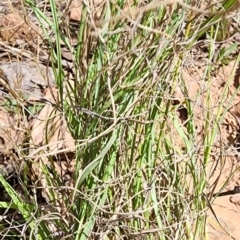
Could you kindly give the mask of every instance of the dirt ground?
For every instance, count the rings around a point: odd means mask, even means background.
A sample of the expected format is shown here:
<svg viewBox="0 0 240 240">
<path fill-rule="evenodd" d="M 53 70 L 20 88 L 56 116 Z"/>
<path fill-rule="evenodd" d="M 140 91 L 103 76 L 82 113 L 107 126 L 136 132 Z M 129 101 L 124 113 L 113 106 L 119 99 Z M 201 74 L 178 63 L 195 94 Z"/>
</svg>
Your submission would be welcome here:
<svg viewBox="0 0 240 240">
<path fill-rule="evenodd" d="M 211 79 L 211 81 L 208 86 L 210 90 L 211 102 L 211 110 L 213 114 L 213 118 L 217 111 L 220 101 L 225 97 L 222 95 L 224 87 L 228 84 L 224 107 L 222 113 L 228 105 L 229 109 L 220 125 L 219 133 L 212 151 L 212 162 L 209 163 L 209 187 L 218 179 L 218 183 L 213 193 L 216 194 L 220 191 L 229 193 L 225 196 L 218 196 L 213 203 L 212 208 L 208 212 L 208 231 L 210 239 L 218 239 L 222 240 L 229 239 L 240 239 L 240 233 L 238 230 L 240 219 L 240 193 L 235 193 L 231 192 L 235 187 L 240 186 L 239 168 L 240 164 L 239 140 L 237 138 L 239 133 L 240 125 L 240 99 L 238 93 L 234 98 L 232 102 L 227 102 L 229 101 L 240 84 L 240 77 L 239 66 L 237 66 L 237 70 L 233 71 L 235 61 L 231 61 L 229 64 L 219 67 Z M 204 138 L 203 125 L 203 117 L 206 112 L 204 103 L 206 95 L 201 78 L 203 75 L 204 65 L 196 69 L 196 67 L 190 68 L 184 71 L 184 80 L 188 88 L 188 93 L 191 100 L 193 100 L 194 116 L 199 128 L 198 137 L 200 143 Z M 180 92 L 176 91 L 176 96 L 181 101 L 181 96 Z M 197 94 L 201 92 L 200 97 L 196 98 Z M 224 187 L 223 187 L 227 180 L 228 180 L 228 184 Z M 217 168 L 213 171 L 214 165 Z M 236 172 L 231 176 L 232 171 Z M 221 146 L 222 143 L 224 147 Z M 221 151 L 220 149 L 225 149 Z"/>
</svg>

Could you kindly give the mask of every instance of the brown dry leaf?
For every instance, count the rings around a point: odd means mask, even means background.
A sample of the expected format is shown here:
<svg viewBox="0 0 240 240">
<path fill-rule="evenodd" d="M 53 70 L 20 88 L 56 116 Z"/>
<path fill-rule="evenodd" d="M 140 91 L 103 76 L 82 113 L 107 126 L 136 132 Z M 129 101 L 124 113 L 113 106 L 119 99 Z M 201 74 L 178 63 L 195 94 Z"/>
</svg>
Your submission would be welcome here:
<svg viewBox="0 0 240 240">
<path fill-rule="evenodd" d="M 71 4 L 69 10 L 70 8 L 69 16 L 70 20 L 76 21 L 80 21 L 82 16 L 82 2 L 84 1 L 80 0 L 73 0 Z M 98 19 L 101 17 L 102 7 L 104 6 L 105 0 L 93 0 L 89 5 L 89 6 L 91 9 L 91 13 L 94 17 L 94 18 Z"/>
<path fill-rule="evenodd" d="M 73 61 L 73 56 L 70 50 L 64 47 L 64 48 L 61 49 L 61 53 L 63 57 L 64 58 L 69 61 Z"/>
<path fill-rule="evenodd" d="M 69 16 L 70 20 L 76 21 L 80 21 L 81 20 L 82 8 L 82 0 L 73 0 L 70 6 Z M 102 10 L 106 2 L 106 0 L 94 0 L 90 2 L 89 7 L 91 9 L 91 13 L 93 17 L 93 19 L 97 20 L 101 20 L 100 19 L 102 15 Z M 125 2 L 123 8 L 123 12 L 127 13 L 134 18 L 138 17 L 136 15 L 135 13 L 135 16 L 133 12 L 133 15 L 131 11 L 131 6 L 132 6 L 134 2 L 133 0 L 130 0 Z M 138 4 L 140 8 L 142 6 L 145 4 L 144 1 L 140 1 Z"/>
<path fill-rule="evenodd" d="M 236 194 L 236 195 L 231 196 L 229 200 L 230 200 L 231 203 L 235 204 L 240 206 L 240 194 Z"/>
<path fill-rule="evenodd" d="M 229 85 L 229 97 L 232 97 L 235 93 L 235 92 L 238 88 L 240 84 L 240 64 L 237 68 L 235 72 L 232 71 L 234 71 L 235 61 L 233 61 L 226 65 L 222 66 L 219 70 L 218 77 L 225 83 L 230 80 Z M 230 103 L 232 108 L 231 111 L 233 113 L 238 117 L 240 117 L 240 112 L 239 91 L 237 94 L 237 97 Z M 232 77 L 231 78 L 231 79 L 228 78 Z"/>
<path fill-rule="evenodd" d="M 235 61 L 230 62 L 228 65 L 223 65 L 219 70 L 218 75 L 220 78 L 226 82 L 227 82 L 229 78 L 233 72 L 234 67 L 235 65 Z M 234 74 L 235 76 L 235 73 Z"/>
<path fill-rule="evenodd" d="M 64 154 L 58 155 L 59 150 L 64 149 L 71 148 L 73 151 L 75 148 L 75 142 L 70 133 L 67 127 L 66 122 L 61 113 L 55 109 L 50 105 L 46 105 L 41 111 L 37 119 L 33 120 L 33 126 L 31 135 L 31 139 L 32 151 L 34 151 L 34 147 L 39 147 L 50 144 L 48 149 L 46 146 L 46 151 L 50 151 L 51 155 L 57 157 L 58 161 L 54 162 L 54 169 L 60 176 L 64 176 L 72 170 L 73 161 L 68 159 L 68 155 L 73 156 L 74 152 L 67 151 Z M 43 173 L 43 167 L 50 166 L 49 161 L 47 157 L 43 157 L 39 154 L 39 158 L 35 158 L 32 167 L 33 174 L 32 179 L 33 181 L 37 181 L 45 189 L 42 191 L 42 195 L 46 200 L 50 200 L 49 199 L 48 183 L 44 174 Z M 45 93 L 44 98 L 51 102 L 55 102 L 54 99 L 56 99 L 58 94 L 57 89 L 46 89 Z M 61 194 L 56 191 L 55 193 L 61 203 Z M 71 175 L 68 178 L 69 185 L 71 185 Z M 61 211 L 61 208 L 58 209 Z"/>
<path fill-rule="evenodd" d="M 197 132 L 196 141 L 199 145 L 203 144 L 203 140 L 206 132 L 205 126 L 204 128 L 206 114 L 211 113 L 210 117 L 210 121 L 215 121 L 215 117 L 219 109 L 219 104 L 223 99 L 223 95 L 224 81 L 220 77 L 216 77 L 212 76 L 211 81 L 204 81 L 202 77 L 204 74 L 204 68 L 200 68 L 196 69 L 184 69 L 182 77 L 185 82 L 186 88 L 187 93 L 182 93 L 181 88 L 177 87 L 174 95 L 175 99 L 179 101 L 183 111 L 185 106 L 184 100 L 189 97 L 192 107 L 192 113 L 191 117 L 194 121 Z M 229 135 L 226 129 L 222 128 L 221 133 L 222 139 L 217 138 L 214 144 L 218 146 L 220 140 L 227 144 L 228 139 L 225 138 Z M 183 121 L 187 121 L 188 115 L 186 111 L 185 116 L 180 115 L 179 118 Z M 229 90 L 227 94 L 229 95 L 225 96 L 226 102 L 230 95 Z M 233 116 L 230 119 L 234 122 Z M 223 113 L 224 108 L 220 109 Z M 229 118 L 229 115 L 226 115 L 226 118 Z M 216 150 L 212 149 L 213 153 Z M 226 122 L 224 119 L 224 123 Z"/>
<path fill-rule="evenodd" d="M 7 149 L 14 148 L 19 144 L 23 142 L 23 135 L 20 131 L 16 129 L 16 122 L 14 118 L 15 117 L 10 116 L 9 114 L 4 108 L 0 107 L 0 136 L 4 141 L 6 150 Z"/>
<path fill-rule="evenodd" d="M 222 93 L 224 84 L 224 80 L 219 76 L 215 77 L 212 76 L 211 81 L 203 80 L 201 76 L 204 76 L 204 67 L 203 69 L 193 70 L 195 69 L 189 70 L 184 70 L 182 75 L 185 82 L 187 93 L 185 97 L 178 85 L 175 91 L 175 99 L 181 103 L 185 100 L 186 96 L 191 100 L 193 108 L 194 115 L 203 118 L 207 110 L 205 109 L 208 93 L 210 96 L 210 103 L 209 108 L 211 108 L 212 113 L 217 113 L 219 106 L 219 102 L 222 97 Z"/>
<path fill-rule="evenodd" d="M 57 154 L 59 150 L 66 148 L 74 149 L 75 145 L 75 142 L 70 133 L 67 127 L 66 122 L 61 113 L 56 110 L 53 106 L 49 105 L 45 105 L 38 117 L 38 119 L 35 119 L 33 123 L 33 128 L 31 136 L 32 138 L 32 143 L 36 146 L 41 146 L 45 145 L 50 144 L 49 149 L 52 154 Z M 44 98 L 50 101 L 50 102 L 54 102 L 54 98 L 51 94 L 50 89 L 47 89 Z M 52 89 L 54 93 L 55 97 L 57 97 L 57 89 Z"/>
<path fill-rule="evenodd" d="M 200 73 L 193 72 L 191 73 L 188 71 L 183 71 L 183 79 L 185 82 L 186 87 L 187 91 L 187 95 L 190 100 L 194 103 L 194 113 L 196 113 L 196 115 L 202 114 L 203 97 L 202 88 L 202 81 L 199 76 Z M 186 98 L 182 92 L 179 86 L 177 86 L 175 90 L 175 94 L 174 95 L 175 99 L 182 103 L 185 99 Z"/>
<path fill-rule="evenodd" d="M 37 37 L 37 35 L 36 30 L 38 33 L 38 29 L 37 26 L 32 23 L 28 24 L 30 25 L 28 26 L 17 12 L 13 13 L 11 13 L 1 18 L 0 23 L 0 36 L 3 41 L 14 42 L 18 40 L 20 40 L 31 41 Z"/>
<path fill-rule="evenodd" d="M 24 142 L 24 132 L 17 128 L 17 113 L 15 116 L 11 116 L 8 112 L 1 107 L 0 108 L 0 173 L 7 177 L 15 171 L 21 171 L 22 162 L 21 161 L 22 159 L 17 156 L 16 152 L 18 152 L 19 146 L 20 145 Z"/>
<path fill-rule="evenodd" d="M 201 88 L 200 89 L 201 84 L 201 80 L 197 78 L 196 74 L 194 75 L 190 75 L 188 72 L 184 71 L 183 72 L 183 78 L 186 84 L 187 89 L 188 93 L 188 97 L 192 100 L 195 100 L 198 95 Z"/>
<path fill-rule="evenodd" d="M 42 96 L 42 89 L 47 86 L 51 86 L 55 85 L 54 76 L 53 71 L 51 67 L 46 67 L 41 64 L 37 64 L 33 61 L 23 62 L 19 62 L 15 61 L 9 62 L 5 61 L 2 63 L 0 63 L 0 68 L 5 76 L 10 87 L 19 93 L 26 93 L 37 96 Z M 0 92 L 0 96 L 4 96 L 3 92 Z"/>
<path fill-rule="evenodd" d="M 69 16 L 70 20 L 76 21 L 80 21 L 81 20 L 82 6 L 82 0 L 73 0 L 70 6 L 70 11 Z"/>
</svg>

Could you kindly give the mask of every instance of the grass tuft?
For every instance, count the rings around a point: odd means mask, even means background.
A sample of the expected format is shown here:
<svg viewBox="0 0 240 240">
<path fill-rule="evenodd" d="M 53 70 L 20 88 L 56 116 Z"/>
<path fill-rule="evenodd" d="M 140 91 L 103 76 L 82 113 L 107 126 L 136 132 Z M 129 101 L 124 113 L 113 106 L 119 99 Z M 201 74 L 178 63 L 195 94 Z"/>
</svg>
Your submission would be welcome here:
<svg viewBox="0 0 240 240">
<path fill-rule="evenodd" d="M 230 100 L 228 94 L 239 60 L 239 56 L 232 57 L 238 46 L 234 43 L 228 47 L 223 47 L 216 56 L 215 45 L 221 41 L 226 41 L 235 34 L 229 28 L 233 14 L 239 7 L 239 1 L 229 0 L 209 6 L 207 1 L 174 1 L 170 3 L 166 1 L 103 1 L 98 7 L 96 2 L 82 1 L 81 20 L 74 22 L 65 14 L 70 11 L 71 1 L 66 1 L 64 12 L 59 1 L 49 0 L 44 7 L 32 0 L 24 0 L 25 13 L 31 13 L 41 30 L 39 34 L 42 45 L 49 55 L 47 63 L 53 70 L 58 92 L 58 96 L 52 105 L 65 122 L 75 142 L 74 157 L 74 170 L 68 187 L 61 173 L 56 166 L 61 165 L 63 161 L 70 162 L 67 156 L 69 152 L 63 148 L 56 153 L 51 153 L 50 131 L 45 131 L 46 145 L 37 147 L 37 151 L 21 153 L 26 162 L 26 180 L 31 182 L 31 188 L 23 182 L 26 197 L 20 196 L 0 174 L 0 181 L 10 197 L 11 202 L 1 202 L 1 209 L 13 208 L 19 210 L 24 226 L 21 231 L 8 232 L 10 239 L 15 235 L 32 239 L 132 239 L 201 239 L 208 238 L 207 225 L 207 212 L 214 199 L 208 197 L 213 195 L 217 181 L 210 187 L 211 175 L 208 170 L 212 166 L 213 154 L 220 157 L 219 166 L 224 166 L 224 144 L 219 142 L 221 125 L 239 89 L 237 88 Z M 235 58 L 236 64 L 232 74 L 218 93 L 217 102 L 213 98 L 214 79 L 213 70 L 226 63 L 228 59 Z M 200 70 L 187 64 L 193 61 L 194 52 L 203 41 L 205 45 L 206 62 Z M 190 92 L 185 72 L 189 69 L 201 72 L 199 79 L 200 86 L 193 97 Z M 68 50 L 71 60 L 65 65 L 64 51 Z M 202 98 L 200 120 L 196 108 Z M 41 174 L 37 175 L 33 167 L 36 163 Z M 199 135 L 199 121 L 202 129 Z M 46 125 L 52 123 L 48 118 Z M 180 116 L 185 112 L 187 117 Z"/>
</svg>

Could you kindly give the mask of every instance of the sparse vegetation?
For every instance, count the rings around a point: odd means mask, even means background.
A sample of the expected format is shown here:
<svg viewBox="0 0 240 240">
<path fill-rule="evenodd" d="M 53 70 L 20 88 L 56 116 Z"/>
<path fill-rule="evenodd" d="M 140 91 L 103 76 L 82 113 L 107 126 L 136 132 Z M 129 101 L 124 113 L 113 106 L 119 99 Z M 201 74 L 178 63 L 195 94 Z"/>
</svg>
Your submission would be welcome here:
<svg viewBox="0 0 240 240">
<path fill-rule="evenodd" d="M 24 132 L 23 142 L 14 147 L 15 171 L 8 179 L 4 174 L 0 175 L 0 181 L 7 196 L 0 204 L 4 221 L 0 222 L 1 239 L 205 239 L 209 239 L 207 212 L 213 212 L 212 204 L 216 198 L 215 191 L 221 171 L 216 175 L 216 168 L 223 169 L 228 148 L 227 144 L 222 138 L 221 126 L 239 91 L 239 85 L 229 94 L 239 61 L 239 44 L 234 38 L 239 28 L 238 0 L 229 0 L 214 3 L 205 0 L 199 1 L 82 1 L 79 13 L 79 21 L 72 21 L 68 13 L 73 11 L 71 1 L 62 1 L 53 0 L 43 1 L 23 0 L 16 3 L 6 2 L 10 10 L 14 10 L 14 3 L 19 9 L 14 11 L 34 30 L 35 38 L 26 40 L 23 51 L 32 52 L 31 59 L 41 62 L 53 70 L 56 86 L 46 90 L 44 97 L 22 97 L 19 88 L 11 95 L 11 86 L 4 89 L 9 93 L 8 100 L 2 101 L 2 105 L 9 111 L 18 113 L 18 124 L 14 128 Z M 234 60 L 236 64 L 228 78 L 221 82 L 215 79 L 216 70 Z M 217 189 L 224 189 L 238 169 L 237 165 L 232 168 L 228 179 Z M 16 187 L 8 180 L 14 175 L 18 183 Z M 18 61 L 26 61 L 26 54 Z M 72 137 L 65 138 L 68 131 Z M 45 77 L 49 82 L 49 77 L 46 73 Z M 11 43 L 15 49 L 19 47 Z M 192 78 L 198 78 L 195 83 Z M 215 94 L 217 87 L 220 91 Z"/>
</svg>

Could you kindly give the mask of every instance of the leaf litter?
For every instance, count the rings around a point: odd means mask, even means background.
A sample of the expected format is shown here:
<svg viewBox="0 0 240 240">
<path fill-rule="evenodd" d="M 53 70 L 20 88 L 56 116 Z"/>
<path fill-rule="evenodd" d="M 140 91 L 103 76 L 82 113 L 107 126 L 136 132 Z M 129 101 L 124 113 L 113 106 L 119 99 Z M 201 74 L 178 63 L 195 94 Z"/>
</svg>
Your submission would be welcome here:
<svg viewBox="0 0 240 240">
<path fill-rule="evenodd" d="M 198 146 L 201 146 L 205 136 L 204 129 L 204 118 L 209 110 L 205 109 L 206 90 L 210 91 L 211 113 L 214 122 L 214 117 L 217 113 L 219 103 L 222 99 L 222 93 L 225 85 L 229 84 L 225 103 L 223 107 L 229 107 L 229 109 L 220 125 L 220 131 L 211 153 L 212 158 L 211 165 L 209 165 L 209 187 L 213 184 L 220 175 L 218 183 L 215 189 L 215 194 L 219 191 L 230 191 L 236 186 L 240 186 L 239 172 L 237 171 L 224 189 L 220 190 L 225 182 L 231 175 L 232 170 L 240 166 L 240 154 L 238 149 L 239 145 L 239 141 L 237 137 L 240 129 L 240 107 L 239 92 L 232 102 L 228 102 L 231 98 L 236 90 L 240 85 L 240 77 L 239 66 L 232 77 L 232 81 L 228 82 L 231 77 L 235 63 L 235 61 L 232 61 L 227 65 L 220 66 L 210 83 L 203 81 L 202 77 L 204 73 L 204 65 L 200 67 L 189 67 L 183 70 L 183 78 L 186 85 L 187 96 L 193 104 L 193 117 L 198 125 L 198 133 L 196 139 Z M 239 205 L 240 201 L 239 194 L 216 198 L 212 206 L 221 223 L 224 230 L 216 224 L 215 216 L 213 216 L 210 210 L 208 219 L 210 239 L 228 239 L 228 235 L 225 231 L 230 232 L 236 239 L 240 239 L 240 236 L 237 225 L 240 220 Z M 174 100 L 178 102 L 182 109 L 184 109 L 184 101 L 186 94 L 183 94 L 182 89 L 176 87 L 174 98 Z M 225 164 L 223 168 L 221 164 L 216 165 L 218 157 L 220 159 L 219 151 L 222 147 L 222 143 L 226 151 L 224 154 Z M 186 120 L 186 118 L 180 114 L 179 117 L 182 118 L 182 122 Z M 203 154 L 200 150 L 198 154 Z M 223 108 L 221 114 L 223 114 L 224 110 Z M 174 138 L 176 142 L 176 136 Z"/>
</svg>

